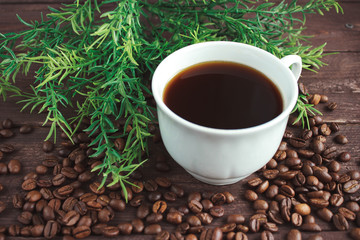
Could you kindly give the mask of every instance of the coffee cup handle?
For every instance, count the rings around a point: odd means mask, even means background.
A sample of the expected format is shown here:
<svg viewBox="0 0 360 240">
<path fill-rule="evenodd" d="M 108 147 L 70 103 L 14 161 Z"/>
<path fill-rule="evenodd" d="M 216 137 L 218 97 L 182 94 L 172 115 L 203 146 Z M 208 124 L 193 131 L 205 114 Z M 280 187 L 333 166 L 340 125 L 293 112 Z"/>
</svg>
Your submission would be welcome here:
<svg viewBox="0 0 360 240">
<path fill-rule="evenodd" d="M 300 56 L 294 55 L 289 55 L 282 58 L 281 57 L 281 61 L 288 67 L 292 67 L 290 68 L 292 72 L 295 77 L 296 81 L 298 81 L 300 77 L 302 69 L 302 61 Z"/>
</svg>

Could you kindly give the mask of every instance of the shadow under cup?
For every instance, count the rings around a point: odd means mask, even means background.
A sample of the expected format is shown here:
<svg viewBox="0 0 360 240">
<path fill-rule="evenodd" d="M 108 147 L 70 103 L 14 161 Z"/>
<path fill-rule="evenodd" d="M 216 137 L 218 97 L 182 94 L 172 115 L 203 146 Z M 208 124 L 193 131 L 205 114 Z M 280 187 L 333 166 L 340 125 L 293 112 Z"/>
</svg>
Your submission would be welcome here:
<svg viewBox="0 0 360 240">
<path fill-rule="evenodd" d="M 157 68 L 152 78 L 152 90 L 156 102 L 160 131 L 165 147 L 174 160 L 193 176 L 203 182 L 216 185 L 221 185 L 234 183 L 246 177 L 261 168 L 272 158 L 280 143 L 287 124 L 289 115 L 296 103 L 298 95 L 297 79 L 301 70 L 301 59 L 297 56 L 290 56 L 280 59 L 265 51 L 249 45 L 232 42 L 207 42 L 188 46 L 173 53 L 163 60 Z M 233 130 L 209 128 L 192 123 L 180 117 L 170 110 L 163 102 L 163 95 L 166 85 L 176 74 L 189 67 L 196 64 L 210 61 L 224 61 L 244 64 L 261 72 L 269 78 L 279 90 L 283 103 L 283 110 L 281 114 L 266 123 L 252 127 Z M 288 69 L 293 64 L 293 70 Z"/>
</svg>

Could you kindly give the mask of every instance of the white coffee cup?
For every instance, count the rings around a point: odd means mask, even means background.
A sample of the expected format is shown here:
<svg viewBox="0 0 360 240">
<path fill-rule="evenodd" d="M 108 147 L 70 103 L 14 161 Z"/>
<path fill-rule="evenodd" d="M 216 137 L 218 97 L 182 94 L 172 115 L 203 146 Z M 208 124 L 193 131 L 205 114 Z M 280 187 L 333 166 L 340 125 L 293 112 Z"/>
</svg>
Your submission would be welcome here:
<svg viewBox="0 0 360 240">
<path fill-rule="evenodd" d="M 246 177 L 261 168 L 272 158 L 280 143 L 286 127 L 289 115 L 296 103 L 298 96 L 298 90 L 297 81 L 300 75 L 302 67 L 301 57 L 292 55 L 280 59 L 269 53 L 256 47 L 241 43 L 220 41 L 213 41 L 191 45 L 178 50 L 166 57 L 155 70 L 152 81 L 152 91 L 156 102 L 160 131 L 165 146 L 172 158 L 195 178 L 208 184 L 221 185 L 234 183 Z M 265 74 L 279 89 L 283 102 L 283 110 L 281 114 L 266 123 L 252 127 L 234 130 L 218 129 L 201 126 L 186 120 L 177 115 L 164 104 L 163 97 L 164 90 L 168 82 L 177 74 L 190 66 L 200 63 L 211 61 L 228 61 L 243 64 L 253 68 Z"/>
</svg>

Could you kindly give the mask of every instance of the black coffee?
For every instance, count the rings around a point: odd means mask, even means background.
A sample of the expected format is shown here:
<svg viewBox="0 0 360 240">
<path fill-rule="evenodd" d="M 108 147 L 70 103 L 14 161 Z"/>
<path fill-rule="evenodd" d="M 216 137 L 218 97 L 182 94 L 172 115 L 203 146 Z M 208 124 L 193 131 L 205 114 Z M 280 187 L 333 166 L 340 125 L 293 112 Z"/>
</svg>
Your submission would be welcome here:
<svg viewBox="0 0 360 240">
<path fill-rule="evenodd" d="M 222 129 L 237 129 L 255 126 L 266 122 L 278 116 L 282 111 L 283 105 L 281 95 L 276 86 L 262 73 L 250 67 L 238 63 L 214 61 L 202 63 L 189 67 L 178 74 L 168 83 L 164 91 L 163 101 L 174 113 L 191 122 L 208 127 Z"/>
</svg>

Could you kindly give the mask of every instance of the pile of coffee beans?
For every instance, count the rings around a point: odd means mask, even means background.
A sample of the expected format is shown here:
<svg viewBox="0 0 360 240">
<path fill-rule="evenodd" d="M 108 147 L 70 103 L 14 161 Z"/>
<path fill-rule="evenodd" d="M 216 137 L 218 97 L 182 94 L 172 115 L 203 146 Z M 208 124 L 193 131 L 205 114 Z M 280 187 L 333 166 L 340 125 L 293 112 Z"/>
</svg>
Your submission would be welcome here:
<svg viewBox="0 0 360 240">
<path fill-rule="evenodd" d="M 243 197 L 251 202 L 256 213 L 249 220 L 249 231 L 254 232 L 262 231 L 261 239 L 274 239 L 273 233 L 278 231 L 278 225 L 289 224 L 294 227 L 287 235 L 287 239 L 302 239 L 300 231 L 315 232 L 322 232 L 321 227 L 316 222 L 312 214 L 326 222 L 330 222 L 335 230 L 346 231 L 350 229 L 350 222 L 354 222 L 360 228 L 360 208 L 358 203 L 360 199 L 359 193 L 360 185 L 360 172 L 356 170 L 342 172 L 342 163 L 352 160 L 350 153 L 341 151 L 340 145 L 349 143 L 347 137 L 339 133 L 339 126 L 335 123 L 325 123 L 319 115 L 309 118 L 310 129 L 304 129 L 299 132 L 296 128 L 301 122 L 293 126 L 295 116 L 290 116 L 289 127 L 286 131 L 278 150 L 271 160 L 258 172 L 258 176 L 252 177 L 247 181 L 248 188 Z M 311 104 L 325 103 L 329 100 L 327 96 L 315 94 L 308 97 Z M 355 228 L 351 232 L 350 236 L 356 239 L 360 239 L 359 228 Z M 336 109 L 337 103 L 331 103 L 327 106 L 330 111 Z M 314 235 L 310 239 L 322 239 L 320 235 Z"/>
<path fill-rule="evenodd" d="M 290 116 L 289 126 L 275 155 L 263 168 L 242 183 L 245 189 L 244 196 L 237 197 L 228 191 L 221 192 L 195 191 L 186 193 L 183 186 L 162 175 L 171 170 L 166 155 L 159 153 L 154 158 L 154 166 L 161 174 L 149 178 L 144 177 L 141 171 L 135 171 L 130 176 L 125 193 L 119 183 L 109 187 L 101 186 L 101 176 L 91 170 L 103 163 L 103 156 L 92 157 L 93 151 L 88 145 L 93 139 L 80 130 L 72 139 L 75 144 L 66 139 L 65 134 L 61 134 L 63 139 L 57 147 L 50 141 L 45 141 L 42 146 L 44 156 L 40 164 L 34 167 L 32 172 L 26 173 L 21 184 L 22 191 L 12 195 L 12 207 L 19 210 L 17 217 L 18 224 L 5 225 L 0 222 L 0 240 L 7 236 L 42 237 L 50 239 L 60 235 L 64 240 L 81 239 L 94 235 L 106 237 L 127 236 L 134 234 L 152 235 L 155 240 L 222 240 L 246 240 L 252 233 L 259 233 L 262 240 L 276 239 L 274 235 L 283 225 L 290 229 L 286 235 L 286 239 L 297 240 L 302 239 L 302 231 L 311 232 L 310 240 L 320 240 L 322 229 L 317 219 L 330 223 L 333 230 L 348 231 L 352 239 L 360 239 L 360 208 L 359 203 L 360 171 L 343 171 L 342 163 L 351 161 L 350 153 L 342 151 L 340 146 L 348 143 L 347 137 L 341 134 L 339 126 L 335 123 L 327 123 L 319 116 L 311 117 L 309 123 L 312 128 L 303 130 L 298 124 L 291 124 L 296 116 Z M 2 162 L 3 156 L 11 154 L 15 149 L 11 144 L 0 144 L 0 174 L 18 174 L 21 170 L 21 163 L 15 159 L 11 159 L 6 163 Z M 254 214 L 246 216 L 241 213 L 242 209 L 232 209 L 228 205 L 239 200 L 243 197 L 249 202 L 254 210 Z M 0 138 L 8 138 L 14 136 L 14 125 L 11 120 L 7 119 L 0 123 Z M 328 102 L 327 96 L 315 94 L 308 97 L 309 102 L 315 105 Z M 113 143 L 120 152 L 124 149 L 125 139 L 117 138 Z M 151 126 L 154 144 L 161 141 L 156 127 Z M 32 127 L 26 125 L 19 127 L 19 133 L 31 133 Z M 123 221 L 114 221 L 116 214 L 129 216 Z M 337 107 L 337 103 L 329 103 L 327 107 L 331 112 Z M 9 206 L 0 201 L 0 213 Z M 305 88 L 300 83 L 300 91 L 304 94 Z M 81 129 L 86 129 L 87 124 L 85 120 Z M 0 184 L 0 195 L 4 186 Z"/>
</svg>

